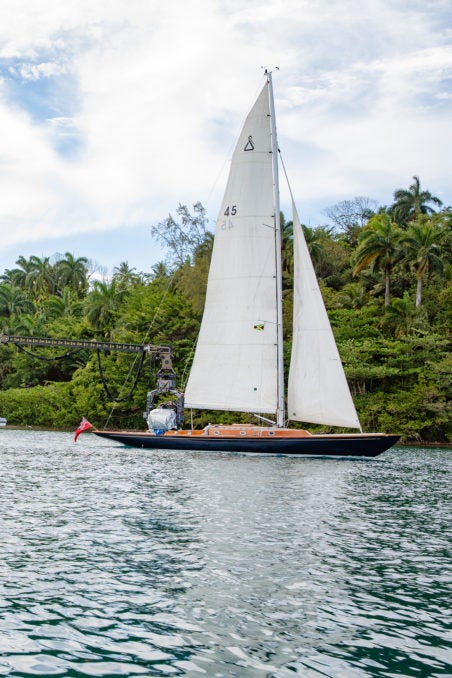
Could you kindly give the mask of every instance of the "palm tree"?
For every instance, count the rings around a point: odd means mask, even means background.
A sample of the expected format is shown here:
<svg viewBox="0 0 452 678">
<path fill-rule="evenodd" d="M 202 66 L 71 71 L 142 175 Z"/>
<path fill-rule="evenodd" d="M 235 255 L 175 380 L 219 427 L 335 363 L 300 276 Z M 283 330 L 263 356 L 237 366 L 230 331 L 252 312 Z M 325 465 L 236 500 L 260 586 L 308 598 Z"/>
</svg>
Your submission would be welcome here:
<svg viewBox="0 0 452 678">
<path fill-rule="evenodd" d="M 282 259 L 282 265 L 283 285 L 284 289 L 291 289 L 293 285 L 294 262 L 293 241 L 293 221 L 286 222 L 283 214 L 281 212 Z M 330 231 L 322 227 L 312 228 L 308 226 L 302 225 L 303 232 L 310 255 L 314 264 L 320 265 L 325 259 L 325 251 L 324 244 L 330 235 Z"/>
<path fill-rule="evenodd" d="M 314 264 L 318 263 L 318 264 L 322 263 L 325 258 L 325 249 L 324 244 L 326 240 L 331 234 L 323 227 L 313 228 L 303 225 L 302 227 L 307 246 L 312 260 Z"/>
<path fill-rule="evenodd" d="M 285 289 L 292 289 L 293 285 L 294 264 L 293 241 L 293 221 L 286 222 L 282 212 L 280 216 L 281 235 L 282 247 L 281 251 L 282 255 L 282 266 L 283 288 Z"/>
<path fill-rule="evenodd" d="M 3 274 L 1 275 L 0 276 L 0 281 L 5 284 L 9 286 L 14 286 L 15 284 L 15 270 L 18 270 L 16 269 L 5 269 Z"/>
<path fill-rule="evenodd" d="M 366 291 L 364 285 L 357 283 L 350 283 L 342 288 L 342 292 L 339 297 L 339 307 L 359 309 L 366 305 Z"/>
<path fill-rule="evenodd" d="M 193 258 L 195 264 L 202 259 L 207 259 L 210 264 L 214 241 L 214 236 L 212 232 L 206 231 L 199 245 L 195 248 Z"/>
<path fill-rule="evenodd" d="M 410 186 L 408 190 L 404 189 L 399 189 L 394 192 L 395 203 L 391 206 L 391 211 L 395 219 L 399 224 L 404 225 L 409 221 L 421 214 L 431 214 L 435 210 L 427 203 L 433 203 L 439 207 L 443 204 L 439 198 L 434 196 L 427 190 L 421 190 L 419 177 L 413 176 L 414 183 Z"/>
<path fill-rule="evenodd" d="M 385 306 L 388 306 L 390 302 L 390 277 L 392 269 L 400 255 L 400 249 L 399 244 L 401 236 L 400 230 L 392 220 L 389 214 L 382 211 L 370 219 L 367 225 L 360 235 L 359 242 L 355 257 L 355 267 L 352 274 L 355 276 L 370 265 L 377 266 L 383 270 L 385 279 Z"/>
<path fill-rule="evenodd" d="M 39 336 L 39 322 L 37 326 L 34 318 L 30 314 L 25 313 L 17 317 L 12 318 L 10 322 L 11 323 L 7 331 L 12 334 L 32 336 L 36 333 L 37 336 Z"/>
<path fill-rule="evenodd" d="M 417 309 L 413 304 L 409 296 L 408 292 L 405 292 L 402 298 L 396 298 L 392 300 L 390 305 L 385 309 L 385 316 L 383 320 L 383 326 L 391 328 L 394 332 L 395 338 L 400 339 L 401 337 L 416 333 L 419 334 L 425 334 L 428 330 L 428 322 L 427 313 L 422 309 Z"/>
<path fill-rule="evenodd" d="M 417 282 L 416 297 L 416 308 L 422 305 L 422 290 L 423 278 L 430 268 L 435 268 L 441 271 L 443 267 L 442 261 L 440 257 L 441 251 L 441 240 L 444 234 L 441 230 L 435 228 L 430 220 L 421 217 L 416 222 L 412 223 L 406 235 L 402 240 L 409 254 L 412 254 L 416 271 Z"/>
<path fill-rule="evenodd" d="M 19 316 L 23 313 L 29 312 L 33 310 L 33 305 L 22 290 L 18 287 L 17 287 L 4 284 L 0 286 L 0 314 L 8 317 Z"/>
<path fill-rule="evenodd" d="M 163 279 L 169 277 L 170 272 L 166 263 L 161 260 L 152 266 L 152 270 L 151 279 L 159 279 L 159 278 Z"/>
<path fill-rule="evenodd" d="M 416 316 L 415 309 L 410 299 L 409 294 L 405 291 L 403 298 L 395 298 L 387 308 L 383 324 L 384 326 L 392 328 L 397 339 L 410 334 L 413 327 Z"/>
<path fill-rule="evenodd" d="M 43 310 L 45 319 L 52 319 L 76 315 L 81 312 L 82 304 L 78 299 L 72 288 L 66 285 L 59 295 L 51 295 L 44 301 Z"/>
<path fill-rule="evenodd" d="M 34 255 L 29 258 L 29 264 L 31 269 L 27 276 L 26 283 L 26 287 L 34 293 L 39 298 L 47 297 L 50 294 L 56 290 L 56 286 L 55 271 L 49 257 L 40 258 Z"/>
<path fill-rule="evenodd" d="M 88 290 L 88 267 L 87 269 L 88 259 L 85 257 L 75 257 L 72 253 L 66 252 L 63 258 L 59 259 L 55 265 L 55 271 L 58 288 L 61 294 L 64 287 L 68 286 L 75 290 L 79 297 L 83 295 Z"/>
<path fill-rule="evenodd" d="M 95 281 L 92 290 L 86 298 L 86 316 L 89 322 L 95 329 L 105 331 L 112 328 L 122 301 L 125 294 L 125 290 L 120 288 L 114 278 L 111 283 L 99 281 Z"/>
<path fill-rule="evenodd" d="M 141 277 L 136 271 L 136 269 L 130 267 L 127 261 L 122 261 L 124 262 L 120 262 L 119 266 L 114 268 L 113 273 L 113 281 L 114 279 L 122 290 L 137 284 L 141 281 Z"/>
<path fill-rule="evenodd" d="M 15 261 L 18 268 L 10 269 L 6 269 L 1 278 L 7 284 L 23 289 L 27 289 L 27 281 L 29 276 L 33 269 L 33 265 L 22 255 Z"/>
</svg>

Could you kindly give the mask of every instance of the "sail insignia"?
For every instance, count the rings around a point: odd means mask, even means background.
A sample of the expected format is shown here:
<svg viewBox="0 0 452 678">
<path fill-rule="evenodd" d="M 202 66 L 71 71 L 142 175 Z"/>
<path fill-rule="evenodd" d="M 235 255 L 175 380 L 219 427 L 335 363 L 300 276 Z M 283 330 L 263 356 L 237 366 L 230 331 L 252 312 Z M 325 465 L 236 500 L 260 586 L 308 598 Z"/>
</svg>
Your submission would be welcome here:
<svg viewBox="0 0 452 678">
<path fill-rule="evenodd" d="M 254 151 L 255 146 L 254 145 L 253 140 L 251 134 L 248 138 L 247 144 L 245 145 L 244 150 L 245 151 Z"/>
</svg>

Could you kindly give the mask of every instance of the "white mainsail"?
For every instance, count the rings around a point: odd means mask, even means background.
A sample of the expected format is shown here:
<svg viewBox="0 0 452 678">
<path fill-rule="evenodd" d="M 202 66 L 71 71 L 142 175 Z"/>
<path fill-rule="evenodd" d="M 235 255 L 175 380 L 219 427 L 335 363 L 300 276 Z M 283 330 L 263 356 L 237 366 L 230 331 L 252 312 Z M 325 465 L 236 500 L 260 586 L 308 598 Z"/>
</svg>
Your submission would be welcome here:
<svg viewBox="0 0 452 678">
<path fill-rule="evenodd" d="M 288 419 L 306 422 L 357 428 L 361 428 L 344 372 L 309 252 L 296 209 L 293 203 L 294 261 L 294 320 L 292 349 L 288 388 Z"/>
<path fill-rule="evenodd" d="M 222 205 L 218 217 L 203 318 L 192 368 L 186 390 L 185 401 L 187 407 L 269 413 L 274 413 L 277 408 L 277 305 L 275 289 L 275 240 L 269 98 L 266 83 L 246 120 L 232 158 L 230 173 Z"/>
</svg>

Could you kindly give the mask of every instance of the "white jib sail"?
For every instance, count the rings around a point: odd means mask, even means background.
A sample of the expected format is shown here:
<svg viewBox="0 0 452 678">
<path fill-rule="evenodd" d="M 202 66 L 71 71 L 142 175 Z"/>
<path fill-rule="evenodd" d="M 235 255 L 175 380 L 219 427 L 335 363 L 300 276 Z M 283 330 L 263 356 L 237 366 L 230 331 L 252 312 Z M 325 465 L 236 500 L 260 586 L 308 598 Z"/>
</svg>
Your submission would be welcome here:
<svg viewBox="0 0 452 678">
<path fill-rule="evenodd" d="M 204 313 L 193 364 L 186 390 L 186 406 L 198 408 L 274 413 L 277 406 L 277 341 L 275 275 L 275 241 L 271 147 L 268 88 L 266 83 L 246 120 L 233 155 L 228 183 L 217 221 L 214 246 L 210 268 Z"/>
<path fill-rule="evenodd" d="M 309 252 L 295 206 L 293 205 L 294 257 L 294 286 L 293 339 L 288 388 L 288 419 L 306 422 L 355 428 L 361 428 L 344 372 Z"/>
</svg>

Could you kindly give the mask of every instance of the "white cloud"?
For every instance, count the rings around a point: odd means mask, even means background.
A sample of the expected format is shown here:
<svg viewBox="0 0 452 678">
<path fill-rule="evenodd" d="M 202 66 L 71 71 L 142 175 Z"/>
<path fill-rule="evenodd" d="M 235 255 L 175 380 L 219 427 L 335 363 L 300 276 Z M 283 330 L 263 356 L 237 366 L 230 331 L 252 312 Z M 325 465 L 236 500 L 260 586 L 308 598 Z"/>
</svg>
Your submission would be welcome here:
<svg viewBox="0 0 452 678">
<path fill-rule="evenodd" d="M 19 77 L 25 80 L 38 80 L 43 77 L 49 77 L 62 74 L 66 70 L 54 62 L 44 62 L 36 65 L 28 63 L 21 64 L 18 68 L 11 67 L 9 70 L 14 77 Z"/>
<path fill-rule="evenodd" d="M 275 81 L 281 146 L 306 220 L 311 220 L 332 203 L 361 193 L 389 203 L 394 189 L 408 184 L 413 174 L 448 203 L 452 203 L 449 174 L 452 141 L 448 129 L 452 105 L 451 17 L 448 3 L 438 0 L 426 4 L 373 0 L 361 6 L 353 0 L 270 0 L 266 4 L 233 0 L 200 1 L 78 0 L 77 4 L 4 0 L 0 6 L 0 192 L 0 219 L 3 248 L 14 245 L 17 253 L 44 238 L 56 241 L 81 232 L 109 231 L 110 249 L 114 238 L 111 229 L 139 226 L 160 220 L 180 202 L 204 201 L 213 220 L 219 199 L 218 173 L 232 147 L 234 137 L 260 85 L 260 66 L 281 66 Z M 128 257 L 120 250 L 115 262 Z"/>
</svg>

